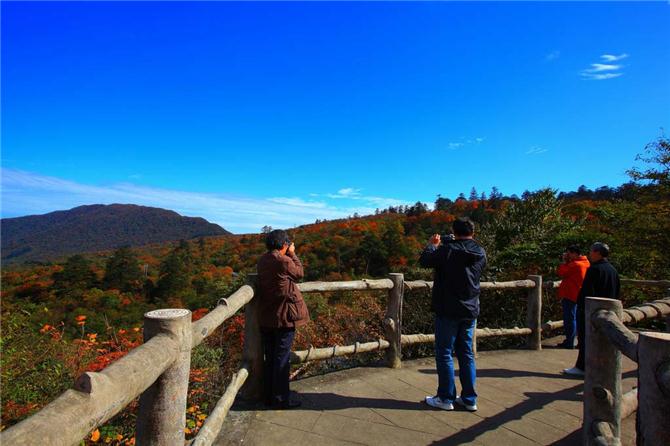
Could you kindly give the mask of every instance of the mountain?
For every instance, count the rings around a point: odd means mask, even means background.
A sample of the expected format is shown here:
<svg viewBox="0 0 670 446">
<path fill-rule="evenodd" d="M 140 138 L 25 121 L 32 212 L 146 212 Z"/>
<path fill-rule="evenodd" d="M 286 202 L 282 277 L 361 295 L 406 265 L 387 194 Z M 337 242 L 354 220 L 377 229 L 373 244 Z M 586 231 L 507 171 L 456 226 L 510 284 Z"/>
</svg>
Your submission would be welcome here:
<svg viewBox="0 0 670 446">
<path fill-rule="evenodd" d="M 122 246 L 138 246 L 151 243 L 194 238 L 203 236 L 227 235 L 231 233 L 221 227 L 202 218 L 184 217 L 173 211 L 157 208 L 125 204 L 99 205 L 95 204 L 77 207 L 69 210 L 52 212 L 47 214 L 2 219 L 0 224 L 2 232 L 1 253 L 3 263 L 47 260 L 71 254 L 112 249 Z"/>
</svg>

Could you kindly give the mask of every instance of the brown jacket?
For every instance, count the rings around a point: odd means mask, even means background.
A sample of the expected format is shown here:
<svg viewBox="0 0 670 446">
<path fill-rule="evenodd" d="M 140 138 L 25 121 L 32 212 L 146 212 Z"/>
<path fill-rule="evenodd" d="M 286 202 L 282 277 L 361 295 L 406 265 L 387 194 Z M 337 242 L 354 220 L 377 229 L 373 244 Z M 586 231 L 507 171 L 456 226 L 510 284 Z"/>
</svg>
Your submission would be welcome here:
<svg viewBox="0 0 670 446">
<path fill-rule="evenodd" d="M 302 264 L 295 254 L 282 255 L 279 251 L 273 250 L 262 255 L 257 264 L 258 279 L 257 286 L 259 301 L 259 316 L 260 326 L 266 328 L 283 328 L 298 327 L 306 324 L 310 320 L 308 310 L 301 293 L 296 282 L 304 276 Z"/>
</svg>

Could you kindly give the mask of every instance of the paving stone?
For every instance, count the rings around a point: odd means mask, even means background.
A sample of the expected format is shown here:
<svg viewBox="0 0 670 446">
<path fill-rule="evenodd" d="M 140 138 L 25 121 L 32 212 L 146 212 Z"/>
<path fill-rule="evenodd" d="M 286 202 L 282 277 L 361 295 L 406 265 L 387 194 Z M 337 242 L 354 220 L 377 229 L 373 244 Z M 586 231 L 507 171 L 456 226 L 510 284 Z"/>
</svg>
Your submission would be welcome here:
<svg viewBox="0 0 670 446">
<path fill-rule="evenodd" d="M 389 425 L 348 418 L 333 414 L 329 414 L 320 418 L 315 425 L 313 432 L 328 437 L 341 439 L 346 441 L 362 443 L 368 445 L 397 445 L 401 446 L 413 444 L 429 444 L 440 439 L 441 437 L 419 431 L 411 430 Z"/>
</svg>

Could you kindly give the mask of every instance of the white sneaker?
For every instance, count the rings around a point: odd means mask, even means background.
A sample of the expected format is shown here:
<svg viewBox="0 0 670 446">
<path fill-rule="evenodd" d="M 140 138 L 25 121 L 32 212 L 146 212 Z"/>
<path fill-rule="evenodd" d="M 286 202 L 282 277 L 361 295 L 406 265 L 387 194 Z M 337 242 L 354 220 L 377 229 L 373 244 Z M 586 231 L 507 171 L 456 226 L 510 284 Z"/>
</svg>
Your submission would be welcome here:
<svg viewBox="0 0 670 446">
<path fill-rule="evenodd" d="M 439 408 L 444 410 L 451 411 L 455 409 L 452 403 L 443 401 L 439 396 L 426 396 L 425 403 L 432 407 Z"/>
<path fill-rule="evenodd" d="M 478 410 L 478 408 L 476 404 L 471 405 L 465 404 L 460 396 L 457 396 L 455 400 L 456 403 L 462 406 L 468 411 L 469 411 L 473 412 Z"/>
<path fill-rule="evenodd" d="M 563 372 L 564 374 L 572 376 L 583 376 L 586 374 L 583 370 L 576 367 L 571 367 L 573 368 L 564 369 Z"/>
</svg>

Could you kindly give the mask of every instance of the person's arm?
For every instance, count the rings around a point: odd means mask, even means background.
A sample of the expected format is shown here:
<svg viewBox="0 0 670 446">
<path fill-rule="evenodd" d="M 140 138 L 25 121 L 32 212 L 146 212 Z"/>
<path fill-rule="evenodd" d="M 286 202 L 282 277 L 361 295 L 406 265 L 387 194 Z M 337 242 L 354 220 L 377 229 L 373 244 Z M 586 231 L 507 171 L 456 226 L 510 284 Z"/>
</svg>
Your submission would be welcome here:
<svg viewBox="0 0 670 446">
<path fill-rule="evenodd" d="M 301 262 L 295 253 L 295 248 L 293 242 L 289 248 L 286 252 L 287 259 L 286 266 L 286 273 L 293 279 L 297 281 L 304 277 L 304 270 Z"/>
<path fill-rule="evenodd" d="M 558 266 L 557 272 L 558 276 L 562 279 L 565 279 L 568 275 L 570 271 L 570 263 L 563 263 Z"/>
<path fill-rule="evenodd" d="M 419 259 L 419 263 L 422 267 L 427 268 L 434 268 L 440 263 L 439 260 L 445 248 L 440 249 L 440 236 L 436 234 L 432 236 L 429 242 L 422 252 Z"/>
<path fill-rule="evenodd" d="M 596 273 L 594 267 L 588 267 L 585 277 L 579 292 L 578 298 L 583 299 L 588 296 L 593 297 L 595 291 Z"/>
</svg>

